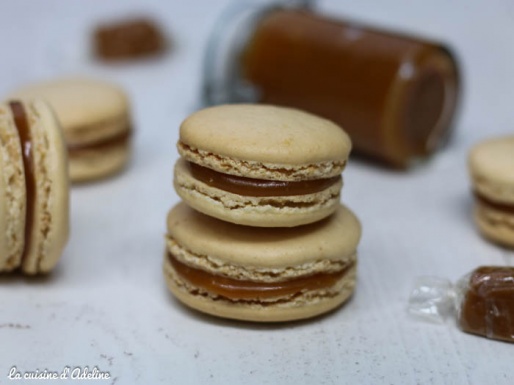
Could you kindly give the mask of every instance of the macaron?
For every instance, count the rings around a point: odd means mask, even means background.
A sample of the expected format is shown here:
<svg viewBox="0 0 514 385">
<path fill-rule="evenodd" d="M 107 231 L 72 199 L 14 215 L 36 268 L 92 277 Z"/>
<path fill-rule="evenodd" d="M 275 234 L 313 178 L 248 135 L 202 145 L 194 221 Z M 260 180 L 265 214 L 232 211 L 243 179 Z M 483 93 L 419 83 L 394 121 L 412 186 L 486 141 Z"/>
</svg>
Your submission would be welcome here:
<svg viewBox="0 0 514 385">
<path fill-rule="evenodd" d="M 69 188 L 66 149 L 59 124 L 49 106 L 42 101 L 24 102 L 14 100 L 0 105 L 0 266 L 0 273 L 19 269 L 26 274 L 46 273 L 52 270 L 58 261 L 68 238 L 69 220 Z"/>
<path fill-rule="evenodd" d="M 333 213 L 338 207 L 342 185 L 341 173 L 345 167 L 351 148 L 351 141 L 343 129 L 330 121 L 299 110 L 275 106 L 239 104 L 217 106 L 195 112 L 182 123 L 177 147 L 181 157 L 176 163 L 174 175 L 174 185 L 178 194 L 188 205 L 205 214 L 234 223 L 259 227 L 290 227 L 315 222 Z"/>
<path fill-rule="evenodd" d="M 111 83 L 92 79 L 78 78 L 65 78 L 26 86 L 14 92 L 11 97 L 27 99 L 34 98 L 40 98 L 46 100 L 53 108 L 62 126 L 69 155 L 70 167 L 70 177 L 73 182 L 82 182 L 96 180 L 115 174 L 123 169 L 129 159 L 130 154 L 131 122 L 129 101 L 123 90 L 119 87 Z"/>
<path fill-rule="evenodd" d="M 361 226 L 354 214 L 346 206 L 338 205 L 334 214 L 323 220 L 308 225 L 291 228 L 267 228 L 242 226 L 219 220 L 197 212 L 182 202 L 169 211 L 167 222 L 167 249 L 164 265 L 164 273 L 168 287 L 178 300 L 190 307 L 205 313 L 225 318 L 263 322 L 289 321 L 313 317 L 335 309 L 347 300 L 353 292 L 356 282 L 356 250 L 361 234 Z"/>
<path fill-rule="evenodd" d="M 471 176 L 475 199 L 474 217 L 480 231 L 487 239 L 507 247 L 514 247 L 514 136 L 509 136 L 489 140 L 479 143 L 469 153 L 469 171 Z"/>
</svg>

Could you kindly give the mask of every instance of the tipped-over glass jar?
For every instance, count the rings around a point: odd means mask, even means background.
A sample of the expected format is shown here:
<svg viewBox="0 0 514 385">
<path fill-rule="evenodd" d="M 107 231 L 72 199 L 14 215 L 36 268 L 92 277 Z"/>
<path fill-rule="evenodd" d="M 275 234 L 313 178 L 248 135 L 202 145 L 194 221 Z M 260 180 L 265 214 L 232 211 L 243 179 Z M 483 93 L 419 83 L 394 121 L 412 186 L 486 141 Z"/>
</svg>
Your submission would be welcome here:
<svg viewBox="0 0 514 385">
<path fill-rule="evenodd" d="M 204 66 L 204 83 L 203 96 L 205 104 L 256 102 L 295 107 L 323 116 L 341 125 L 351 137 L 355 151 L 396 167 L 405 168 L 417 160 L 428 157 L 445 144 L 452 128 L 459 92 L 459 73 L 455 57 L 444 45 L 421 39 L 384 31 L 345 20 L 334 19 L 318 14 L 310 5 L 309 1 L 284 1 L 265 6 L 238 3 L 220 18 L 208 44 Z"/>
</svg>

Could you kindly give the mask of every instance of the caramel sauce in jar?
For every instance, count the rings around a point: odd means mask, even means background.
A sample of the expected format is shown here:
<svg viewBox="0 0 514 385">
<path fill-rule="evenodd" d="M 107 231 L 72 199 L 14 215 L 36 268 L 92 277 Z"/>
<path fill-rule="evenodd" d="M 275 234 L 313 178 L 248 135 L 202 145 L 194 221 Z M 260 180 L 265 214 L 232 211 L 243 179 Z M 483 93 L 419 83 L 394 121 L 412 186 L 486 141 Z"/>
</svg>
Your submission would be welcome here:
<svg viewBox="0 0 514 385">
<path fill-rule="evenodd" d="M 449 134 L 457 103 L 459 81 L 457 65 L 451 53 L 441 45 L 321 16 L 310 10 L 298 9 L 274 9 L 262 15 L 240 56 L 240 71 L 242 79 L 254 88 L 260 102 L 299 108 L 327 118 L 342 126 L 352 139 L 355 151 L 396 167 L 405 168 L 417 159 L 427 157 L 444 144 Z"/>
</svg>

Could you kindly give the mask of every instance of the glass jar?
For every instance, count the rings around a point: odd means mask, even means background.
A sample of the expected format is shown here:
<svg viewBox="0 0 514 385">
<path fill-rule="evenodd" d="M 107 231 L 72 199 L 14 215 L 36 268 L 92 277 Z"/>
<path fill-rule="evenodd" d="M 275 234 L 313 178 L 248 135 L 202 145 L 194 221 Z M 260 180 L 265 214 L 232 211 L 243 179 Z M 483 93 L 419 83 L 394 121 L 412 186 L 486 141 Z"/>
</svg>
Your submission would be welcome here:
<svg viewBox="0 0 514 385">
<path fill-rule="evenodd" d="M 203 98 L 206 105 L 245 102 L 257 102 L 299 108 L 327 118 L 341 125 L 352 139 L 355 152 L 371 157 L 393 166 L 405 168 L 417 160 L 428 157 L 445 144 L 452 129 L 459 93 L 459 72 L 455 57 L 449 49 L 441 44 L 422 39 L 385 31 L 344 20 L 330 18 L 319 14 L 314 10 L 310 1 L 289 1 L 270 4 L 237 4 L 221 17 L 210 39 L 205 56 Z"/>
</svg>

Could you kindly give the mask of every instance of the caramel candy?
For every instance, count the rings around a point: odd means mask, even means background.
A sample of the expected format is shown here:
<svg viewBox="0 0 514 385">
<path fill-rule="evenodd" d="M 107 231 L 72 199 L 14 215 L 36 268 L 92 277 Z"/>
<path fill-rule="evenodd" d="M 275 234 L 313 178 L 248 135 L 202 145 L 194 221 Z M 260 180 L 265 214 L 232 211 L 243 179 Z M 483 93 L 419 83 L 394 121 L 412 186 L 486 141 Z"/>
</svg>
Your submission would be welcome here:
<svg viewBox="0 0 514 385">
<path fill-rule="evenodd" d="M 310 10 L 286 9 L 276 9 L 263 14 L 256 24 L 256 28 L 242 54 L 240 66 L 244 84 L 251 85 L 260 102 L 299 108 L 327 118 L 342 126 L 350 136 L 356 151 L 398 167 L 408 167 L 414 160 L 430 155 L 444 143 L 449 133 L 457 102 L 459 81 L 457 65 L 451 53 L 443 45 L 362 26 L 341 20 L 333 20 L 317 14 Z"/>
<path fill-rule="evenodd" d="M 299 181 L 294 182 L 286 181 L 256 179 L 226 174 L 201 166 L 188 161 L 188 166 L 193 176 L 197 179 L 213 187 L 236 194 L 247 196 L 257 196 L 261 197 L 270 196 L 289 196 L 310 194 L 322 191 L 336 183 L 341 179 L 341 175 L 329 178 Z"/>
<path fill-rule="evenodd" d="M 166 44 L 163 34 L 154 22 L 148 19 L 138 19 L 128 20 L 109 25 L 102 25 L 97 28 L 94 34 L 94 46 L 96 55 L 100 58 L 106 60 L 125 60 L 158 55 L 164 52 Z"/>
<path fill-rule="evenodd" d="M 507 341 L 514 342 L 514 267 L 507 267 L 486 266 L 475 269 L 470 275 L 462 284 L 464 289 L 460 306 L 458 321 L 461 329 L 466 332 L 481 335 L 489 338 Z"/>
</svg>

